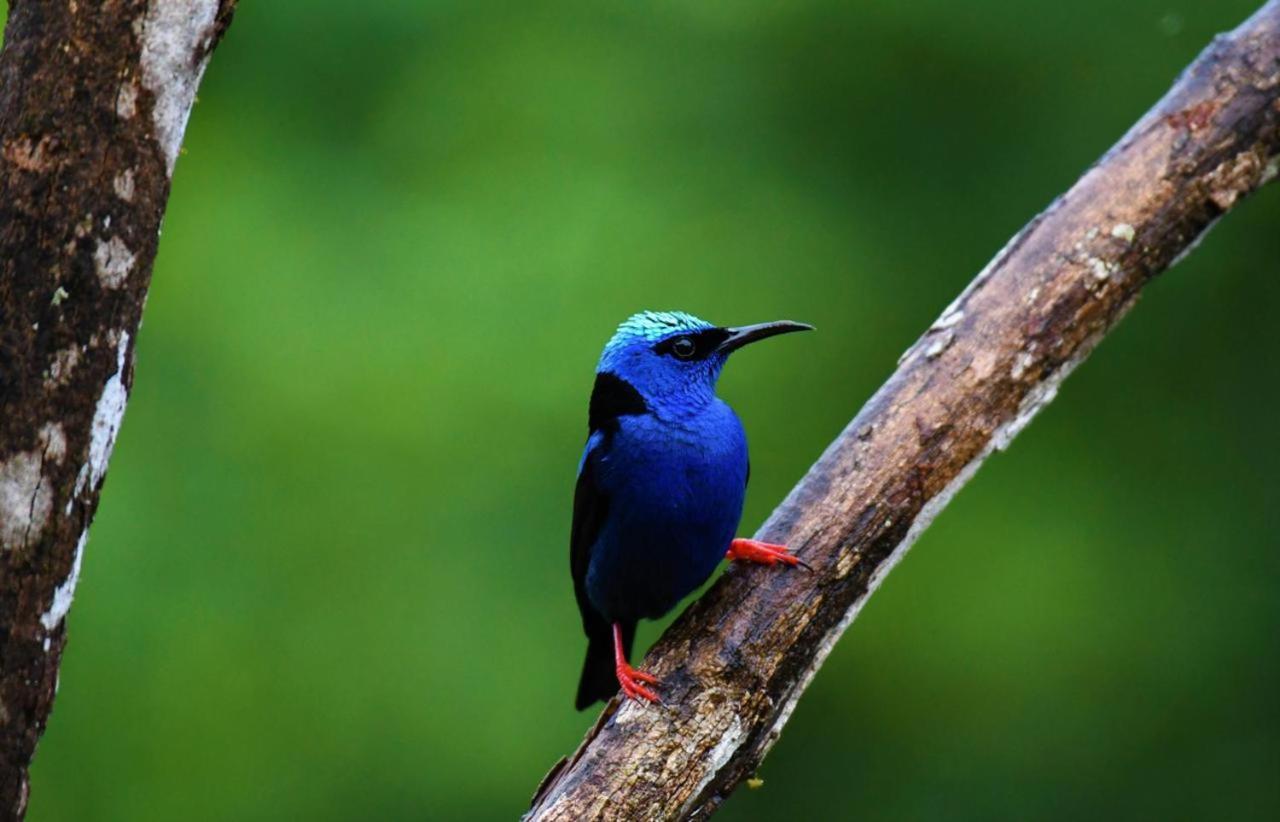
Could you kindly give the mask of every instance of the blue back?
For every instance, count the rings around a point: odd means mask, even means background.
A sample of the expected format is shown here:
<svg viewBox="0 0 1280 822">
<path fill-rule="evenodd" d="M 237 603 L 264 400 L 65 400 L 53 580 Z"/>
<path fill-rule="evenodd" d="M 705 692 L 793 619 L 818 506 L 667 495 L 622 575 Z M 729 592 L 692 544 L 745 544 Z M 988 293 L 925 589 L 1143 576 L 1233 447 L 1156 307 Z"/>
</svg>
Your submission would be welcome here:
<svg viewBox="0 0 1280 822">
<path fill-rule="evenodd" d="M 728 332 L 690 315 L 677 312 L 645 312 L 625 321 L 602 353 L 591 405 L 591 431 L 580 467 L 572 551 L 575 580 L 585 624 L 590 610 L 612 623 L 659 617 L 709 578 L 734 537 L 741 515 L 748 474 L 747 444 L 741 424 L 731 408 L 715 396 L 715 385 L 727 356 L 716 349 Z M 695 347 L 687 358 L 685 340 Z"/>
<path fill-rule="evenodd" d="M 623 671 L 615 668 L 615 658 L 628 659 L 638 619 L 662 616 L 709 578 L 733 541 L 741 516 L 749 471 L 746 437 L 734 411 L 715 396 L 716 383 L 729 353 L 755 341 L 780 334 L 812 329 L 807 324 L 779 321 L 731 328 L 715 326 L 683 312 L 642 312 L 623 322 L 602 352 L 590 401 L 588 441 L 579 465 L 570 542 L 571 572 L 588 647 L 575 703 L 581 709 L 616 692 Z"/>
<path fill-rule="evenodd" d="M 746 435 L 733 411 L 722 401 L 715 399 L 698 412 L 685 416 L 678 425 L 654 415 L 625 416 L 606 447 L 586 457 L 594 461 L 598 486 L 610 499 L 609 512 L 593 549 L 585 586 L 593 606 L 611 622 L 660 617 L 709 578 L 734 538 L 742 513 L 748 470 Z"/>
</svg>

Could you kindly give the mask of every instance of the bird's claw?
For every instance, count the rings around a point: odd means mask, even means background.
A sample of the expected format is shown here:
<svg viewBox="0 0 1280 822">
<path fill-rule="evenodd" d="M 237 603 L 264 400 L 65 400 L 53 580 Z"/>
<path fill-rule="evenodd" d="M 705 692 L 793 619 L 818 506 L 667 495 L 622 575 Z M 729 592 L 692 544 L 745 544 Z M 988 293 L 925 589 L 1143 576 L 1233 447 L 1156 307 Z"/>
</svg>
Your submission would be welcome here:
<svg viewBox="0 0 1280 822">
<path fill-rule="evenodd" d="M 640 684 L 644 683 L 655 686 L 659 684 L 657 677 L 624 664 L 615 666 L 616 675 L 622 690 L 627 697 L 633 699 L 642 699 L 650 702 L 661 703 L 660 699 L 656 693 Z"/>
<path fill-rule="evenodd" d="M 799 566 L 811 571 L 812 567 L 790 552 L 786 546 L 747 539 L 734 539 L 731 544 L 726 555 L 727 560 L 736 561 L 743 561 L 770 566 L 780 563 L 790 566 Z"/>
</svg>

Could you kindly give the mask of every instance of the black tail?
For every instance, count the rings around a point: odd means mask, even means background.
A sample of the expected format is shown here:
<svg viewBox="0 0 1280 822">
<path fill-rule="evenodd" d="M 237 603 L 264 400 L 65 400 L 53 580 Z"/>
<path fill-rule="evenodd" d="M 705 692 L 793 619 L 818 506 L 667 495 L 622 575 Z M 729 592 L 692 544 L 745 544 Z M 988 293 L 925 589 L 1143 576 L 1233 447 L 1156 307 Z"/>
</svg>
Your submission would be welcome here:
<svg viewBox="0 0 1280 822">
<path fill-rule="evenodd" d="M 589 642 L 574 706 L 579 710 L 585 709 L 597 701 L 609 700 L 620 688 L 616 675 L 611 626 L 601 621 L 602 630 L 593 623 L 588 635 Z M 622 625 L 624 651 L 629 659 L 635 633 L 636 624 Z"/>
</svg>

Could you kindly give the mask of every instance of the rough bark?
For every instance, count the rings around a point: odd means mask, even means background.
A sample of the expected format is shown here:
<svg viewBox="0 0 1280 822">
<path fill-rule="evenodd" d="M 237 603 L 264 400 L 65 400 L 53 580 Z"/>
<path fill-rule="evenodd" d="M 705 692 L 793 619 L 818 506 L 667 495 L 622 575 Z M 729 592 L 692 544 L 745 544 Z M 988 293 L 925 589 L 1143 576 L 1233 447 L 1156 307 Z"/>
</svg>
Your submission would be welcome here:
<svg viewBox="0 0 1280 822">
<path fill-rule="evenodd" d="M 64 622 L 73 595 L 90 524 L 133 379 L 133 354 L 174 165 L 196 90 L 209 56 L 230 22 L 236 0 L 106 0 L 99 2 L 12 0 L 0 64 L 0 818 L 21 818 L 28 802 L 28 768 L 52 705 L 66 634 Z"/>
<path fill-rule="evenodd" d="M 1272 0 L 1233 33 L 1216 38 L 1157 105 L 1067 192 L 1020 232 L 904 355 L 897 369 L 760 529 L 758 538 L 790 545 L 816 569 L 813 575 L 734 567 L 683 614 L 650 651 L 643 667 L 661 678 L 665 707 L 611 701 L 576 753 L 557 765 L 540 786 L 527 818 L 542 820 L 697 818 L 714 811 L 730 791 L 753 771 L 778 737 L 803 690 L 886 573 L 991 453 L 1003 449 L 1055 395 L 1060 384 L 1132 306 L 1144 286 L 1189 251 L 1215 220 L 1276 175 L 1280 161 L 1280 0 Z"/>
</svg>

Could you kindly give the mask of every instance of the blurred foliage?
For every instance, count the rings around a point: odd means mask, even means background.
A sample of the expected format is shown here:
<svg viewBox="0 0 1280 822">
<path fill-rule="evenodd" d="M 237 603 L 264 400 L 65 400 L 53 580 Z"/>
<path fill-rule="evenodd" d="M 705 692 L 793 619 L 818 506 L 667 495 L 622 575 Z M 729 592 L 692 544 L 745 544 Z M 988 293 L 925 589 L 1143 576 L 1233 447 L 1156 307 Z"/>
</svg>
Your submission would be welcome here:
<svg viewBox="0 0 1280 822">
<path fill-rule="evenodd" d="M 593 363 L 612 326 L 636 309 L 681 307 L 725 323 L 785 317 L 815 322 L 820 333 L 754 349 L 730 365 L 721 387 L 752 435 L 754 476 L 743 531 L 752 531 L 935 316 L 1015 230 L 1065 188 L 1165 90 L 1214 33 L 1237 25 L 1260 0 L 796 2 L 602 1 L 527 4 L 245 1 L 206 78 L 177 174 L 138 356 L 137 382 L 87 554 L 56 711 L 35 763 L 31 821 L 511 818 L 593 718 L 570 708 L 583 646 L 566 566 L 569 508 Z M 1280 557 L 1275 308 L 1280 302 L 1280 192 L 1269 190 L 1226 219 L 1188 261 L 1162 280 L 1009 453 L 992 460 L 883 588 L 831 657 L 760 773 L 765 785 L 729 799 L 723 819 L 1274 818 L 1280 813 Z"/>
</svg>

